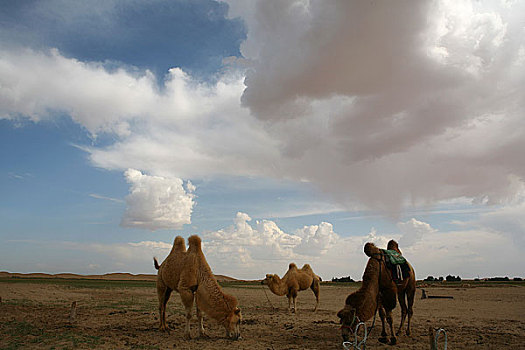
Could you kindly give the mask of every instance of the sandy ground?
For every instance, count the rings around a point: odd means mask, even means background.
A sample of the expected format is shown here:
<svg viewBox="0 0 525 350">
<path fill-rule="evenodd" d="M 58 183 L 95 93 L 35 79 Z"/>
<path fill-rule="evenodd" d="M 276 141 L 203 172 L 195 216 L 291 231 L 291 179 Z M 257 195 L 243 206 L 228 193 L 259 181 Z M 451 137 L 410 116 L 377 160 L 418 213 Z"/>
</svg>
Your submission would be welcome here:
<svg viewBox="0 0 525 350">
<path fill-rule="evenodd" d="M 223 289 L 238 298 L 243 315 L 242 338 L 236 342 L 224 338 L 224 330 L 212 320 L 206 318 L 205 323 L 209 338 L 203 339 L 197 338 L 196 320 L 193 320 L 192 334 L 195 338 L 187 341 L 182 338 L 185 319 L 179 296 L 175 292 L 168 304 L 168 323 L 171 329 L 169 334 L 158 331 L 158 316 L 155 286 L 139 287 L 112 286 L 107 288 L 87 288 L 64 285 L 0 282 L 0 349 L 30 348 L 98 348 L 165 349 L 169 348 L 192 349 L 343 349 L 336 312 L 343 306 L 346 296 L 357 288 L 329 285 L 321 285 L 321 305 L 317 313 L 312 312 L 315 300 L 311 290 L 300 292 L 298 300 L 298 311 L 295 315 L 287 312 L 287 298 L 275 296 L 259 285 L 242 285 L 228 286 Z M 429 349 L 428 327 L 443 328 L 448 332 L 448 349 L 525 349 L 525 286 L 498 286 L 469 288 L 454 287 L 426 289 L 429 295 L 450 295 L 455 299 L 421 299 L 421 289 L 417 291 L 412 324 L 412 336 L 399 336 L 397 346 L 384 345 L 376 341 L 381 330 L 379 317 L 367 341 L 367 348 Z M 78 303 L 76 321 L 69 323 L 70 307 L 72 300 Z M 396 326 L 399 321 L 400 312 L 398 306 L 394 314 Z M 442 337 L 439 349 L 443 348 Z"/>
</svg>

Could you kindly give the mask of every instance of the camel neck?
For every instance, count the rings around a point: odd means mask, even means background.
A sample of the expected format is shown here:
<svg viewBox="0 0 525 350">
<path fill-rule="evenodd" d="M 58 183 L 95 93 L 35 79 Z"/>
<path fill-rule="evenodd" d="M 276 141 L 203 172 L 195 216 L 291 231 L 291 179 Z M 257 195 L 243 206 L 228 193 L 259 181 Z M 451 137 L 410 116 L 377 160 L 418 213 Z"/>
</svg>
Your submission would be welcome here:
<svg viewBox="0 0 525 350">
<path fill-rule="evenodd" d="M 286 294 L 287 292 L 287 288 L 286 284 L 284 280 L 279 278 L 276 274 L 274 278 L 277 280 L 272 280 L 268 282 L 268 285 L 271 291 L 275 294 L 281 296 Z"/>
</svg>

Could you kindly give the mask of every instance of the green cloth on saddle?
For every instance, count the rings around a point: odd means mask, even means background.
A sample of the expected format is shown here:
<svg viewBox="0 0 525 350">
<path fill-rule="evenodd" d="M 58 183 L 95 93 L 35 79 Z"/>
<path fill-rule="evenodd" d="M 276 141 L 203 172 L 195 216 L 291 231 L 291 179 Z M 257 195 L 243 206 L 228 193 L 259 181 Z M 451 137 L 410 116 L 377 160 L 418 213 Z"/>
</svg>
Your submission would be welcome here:
<svg viewBox="0 0 525 350">
<path fill-rule="evenodd" d="M 388 250 L 382 249 L 382 250 L 386 257 L 388 262 L 389 262 L 394 265 L 399 265 L 404 264 L 406 263 L 406 259 L 398 252 L 394 250 Z"/>
</svg>

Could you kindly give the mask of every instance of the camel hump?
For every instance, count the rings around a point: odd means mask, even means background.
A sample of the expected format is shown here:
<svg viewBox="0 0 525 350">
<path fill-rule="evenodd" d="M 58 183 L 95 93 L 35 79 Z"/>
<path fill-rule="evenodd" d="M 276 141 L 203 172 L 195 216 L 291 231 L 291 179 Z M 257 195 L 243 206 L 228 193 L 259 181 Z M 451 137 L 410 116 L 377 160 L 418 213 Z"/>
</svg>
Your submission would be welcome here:
<svg viewBox="0 0 525 350">
<path fill-rule="evenodd" d="M 313 271 L 310 265 L 308 264 L 304 264 L 302 268 L 303 271 L 306 271 L 313 272 Z"/>
<path fill-rule="evenodd" d="M 398 243 L 394 240 L 393 239 L 389 241 L 387 245 L 387 250 L 394 250 L 400 253 L 401 255 L 401 252 L 399 248 Z"/>
<path fill-rule="evenodd" d="M 174 241 L 172 249 L 172 251 L 182 251 L 182 252 L 186 251 L 186 248 L 184 238 L 180 236 L 177 236 Z"/>
<path fill-rule="evenodd" d="M 369 242 L 365 244 L 364 248 L 364 252 L 367 256 L 371 257 L 373 254 L 377 254 L 380 253 L 379 249 L 376 247 L 374 243 Z"/>
<path fill-rule="evenodd" d="M 201 249 L 201 241 L 200 237 L 196 235 L 193 235 L 188 238 L 189 248 L 190 249 L 198 251 L 202 250 Z"/>
<path fill-rule="evenodd" d="M 289 264 L 289 269 L 297 269 L 297 265 L 296 264 L 292 262 L 292 263 Z"/>
</svg>

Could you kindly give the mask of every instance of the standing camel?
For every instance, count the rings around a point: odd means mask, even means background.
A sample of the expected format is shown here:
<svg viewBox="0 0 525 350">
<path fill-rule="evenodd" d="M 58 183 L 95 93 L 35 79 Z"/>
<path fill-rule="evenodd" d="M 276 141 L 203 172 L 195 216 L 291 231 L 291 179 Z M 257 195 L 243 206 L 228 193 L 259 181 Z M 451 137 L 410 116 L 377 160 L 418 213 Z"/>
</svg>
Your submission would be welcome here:
<svg viewBox="0 0 525 350">
<path fill-rule="evenodd" d="M 396 294 L 399 299 L 402 310 L 402 319 L 397 334 L 401 332 L 406 315 L 408 314 L 408 320 L 406 334 L 410 336 L 410 321 L 413 313 L 412 310 L 415 292 L 415 273 L 413 268 L 409 264 L 409 276 L 398 284 L 395 283 L 389 270 L 386 265 L 384 253 L 372 243 L 367 243 L 364 247 L 365 254 L 370 257 L 366 266 L 363 276 L 363 280 L 361 288 L 347 297 L 344 308 L 339 311 L 337 315 L 340 319 L 342 336 L 344 341 L 348 341 L 350 335 L 360 321 L 365 322 L 374 316 L 378 310 L 382 323 L 382 329 L 380 341 L 384 343 L 388 343 L 387 334 L 385 328 L 385 314 L 390 330 L 390 344 L 394 345 L 397 341 L 395 333 L 394 335 L 392 312 L 396 305 Z M 391 241 L 388 245 L 395 247 L 399 250 L 395 241 Z M 405 301 L 405 294 L 408 302 L 408 308 Z"/>
<path fill-rule="evenodd" d="M 158 270 L 157 283 L 157 290 L 159 301 L 160 330 L 168 330 L 166 322 L 166 306 L 172 291 L 178 292 L 186 311 L 186 324 L 184 338 L 190 339 L 190 321 L 192 317 L 192 307 L 195 300 L 196 310 L 199 326 L 199 333 L 202 337 L 206 336 L 203 326 L 203 311 L 225 328 L 227 337 L 234 339 L 238 339 L 240 335 L 241 310 L 239 309 L 237 299 L 233 296 L 223 293 L 206 260 L 201 247 L 201 239 L 195 235 L 188 238 L 189 248 L 186 252 L 184 238 L 176 236 L 171 252 L 159 267 L 158 261 L 154 258 L 154 266 Z"/>
<path fill-rule="evenodd" d="M 396 284 L 398 299 L 401 309 L 402 316 L 401 317 L 400 325 L 395 335 L 400 335 L 406 318 L 408 314 L 406 334 L 408 336 L 410 336 L 410 323 L 413 313 L 413 306 L 416 289 L 416 284 L 415 273 L 411 265 L 407 263 L 410 268 L 410 273 L 409 277 L 397 282 Z M 395 240 L 390 240 L 387 245 L 387 250 L 394 250 L 401 254 L 398 244 Z"/>
<path fill-rule="evenodd" d="M 267 274 L 265 279 L 260 283 L 267 284 L 273 293 L 280 296 L 286 295 L 288 299 L 288 309 L 290 309 L 293 300 L 293 306 L 291 309 L 292 313 L 296 311 L 296 299 L 299 291 L 306 290 L 307 288 L 311 288 L 316 298 L 316 305 L 314 309 L 314 313 L 317 309 L 319 304 L 320 284 L 321 278 L 315 274 L 309 264 L 305 264 L 301 269 L 298 269 L 295 263 L 290 263 L 288 270 L 282 279 L 276 274 Z"/>
</svg>

